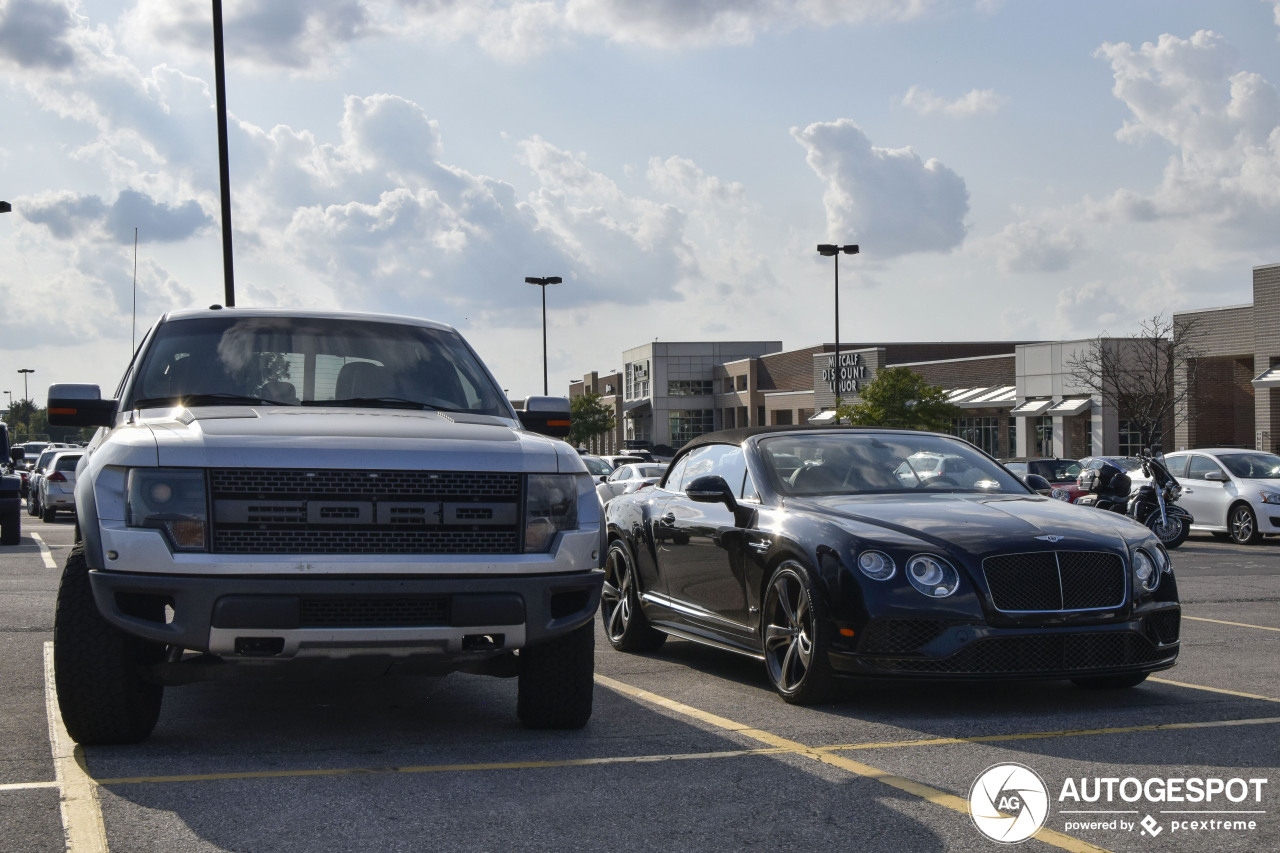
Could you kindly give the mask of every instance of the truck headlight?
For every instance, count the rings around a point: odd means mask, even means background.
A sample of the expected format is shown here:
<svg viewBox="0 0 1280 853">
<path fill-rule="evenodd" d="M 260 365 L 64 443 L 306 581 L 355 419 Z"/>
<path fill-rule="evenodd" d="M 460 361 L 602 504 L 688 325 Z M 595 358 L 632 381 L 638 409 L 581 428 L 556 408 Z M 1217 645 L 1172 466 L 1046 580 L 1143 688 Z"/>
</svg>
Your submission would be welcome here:
<svg viewBox="0 0 1280 853">
<path fill-rule="evenodd" d="M 129 471 L 127 488 L 126 523 L 131 527 L 158 529 L 163 531 L 174 551 L 202 551 L 207 549 L 207 532 L 208 510 L 204 471 L 194 469 L 157 468 L 134 468 Z"/>
<path fill-rule="evenodd" d="M 571 474 L 535 474 L 528 476 L 525 506 L 524 549 L 525 553 L 544 553 L 549 551 L 555 536 L 560 531 L 578 529 L 577 503 L 578 493 L 576 476 Z"/>
</svg>

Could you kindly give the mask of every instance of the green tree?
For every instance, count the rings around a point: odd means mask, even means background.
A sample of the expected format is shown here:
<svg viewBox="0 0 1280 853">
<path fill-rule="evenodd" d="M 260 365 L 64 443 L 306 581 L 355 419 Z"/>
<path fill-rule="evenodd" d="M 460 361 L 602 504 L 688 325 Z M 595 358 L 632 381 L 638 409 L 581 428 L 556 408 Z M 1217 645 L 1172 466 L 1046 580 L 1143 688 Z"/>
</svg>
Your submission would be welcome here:
<svg viewBox="0 0 1280 853">
<path fill-rule="evenodd" d="M 875 378 L 860 391 L 861 402 L 839 406 L 837 412 L 840 419 L 852 424 L 938 431 L 949 431 L 952 420 L 961 415 L 961 409 L 948 402 L 948 392 L 940 386 L 931 385 L 919 374 L 907 367 L 892 367 L 880 370 Z"/>
<path fill-rule="evenodd" d="M 585 445 L 590 439 L 613 431 L 616 426 L 616 419 L 610 407 L 602 403 L 600 394 L 589 391 L 580 396 L 573 397 L 570 402 L 571 416 L 570 431 L 568 437 L 569 443 L 575 446 Z"/>
</svg>

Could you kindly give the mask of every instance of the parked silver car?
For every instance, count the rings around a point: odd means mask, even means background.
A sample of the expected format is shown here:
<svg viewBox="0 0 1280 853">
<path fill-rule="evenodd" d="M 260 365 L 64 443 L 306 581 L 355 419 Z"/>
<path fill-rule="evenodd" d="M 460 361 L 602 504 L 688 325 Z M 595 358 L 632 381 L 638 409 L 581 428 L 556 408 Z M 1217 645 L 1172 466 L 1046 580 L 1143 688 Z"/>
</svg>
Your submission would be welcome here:
<svg viewBox="0 0 1280 853">
<path fill-rule="evenodd" d="M 629 494 L 657 482 L 668 467 L 666 464 L 646 463 L 635 463 L 621 465 L 611 473 L 605 481 L 597 484 L 596 489 L 604 505 L 621 494 Z"/>
<path fill-rule="evenodd" d="M 39 481 L 38 488 L 39 511 L 43 522 L 54 522 L 57 511 L 67 511 L 74 512 L 76 507 L 75 496 L 76 469 L 79 461 L 84 454 L 80 451 L 60 451 L 55 453 Z"/>
<path fill-rule="evenodd" d="M 65 452 L 69 448 L 52 444 L 48 444 L 34 459 L 29 470 L 28 481 L 27 508 L 28 514 L 32 516 L 41 516 L 40 497 L 40 483 L 46 471 L 51 465 L 55 457 L 61 452 Z"/>
<path fill-rule="evenodd" d="M 1196 518 L 1191 530 L 1208 531 L 1241 544 L 1257 544 L 1264 535 L 1280 535 L 1280 456 L 1262 451 L 1226 448 L 1207 448 L 1166 454 L 1165 464 L 1182 485 L 1183 491 L 1178 501 Z"/>
</svg>

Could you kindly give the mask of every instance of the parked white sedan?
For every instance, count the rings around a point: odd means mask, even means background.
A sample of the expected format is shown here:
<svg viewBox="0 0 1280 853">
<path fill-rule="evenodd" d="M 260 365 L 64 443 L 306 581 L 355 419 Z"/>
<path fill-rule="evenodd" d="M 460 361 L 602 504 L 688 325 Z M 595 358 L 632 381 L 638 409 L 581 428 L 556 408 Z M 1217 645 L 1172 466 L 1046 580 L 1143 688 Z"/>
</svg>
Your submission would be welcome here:
<svg viewBox="0 0 1280 853">
<path fill-rule="evenodd" d="M 605 481 L 596 485 L 602 504 L 606 504 L 615 497 L 633 492 L 656 483 L 662 476 L 668 466 L 664 464 L 648 463 L 623 464 L 613 471 Z"/>
<path fill-rule="evenodd" d="M 1181 483 L 1183 491 L 1177 502 L 1193 514 L 1195 522 L 1190 528 L 1227 536 L 1239 544 L 1256 544 L 1264 535 L 1280 535 L 1280 456 L 1262 451 L 1226 448 L 1206 448 L 1167 454 L 1164 459 L 1170 471 Z"/>
</svg>

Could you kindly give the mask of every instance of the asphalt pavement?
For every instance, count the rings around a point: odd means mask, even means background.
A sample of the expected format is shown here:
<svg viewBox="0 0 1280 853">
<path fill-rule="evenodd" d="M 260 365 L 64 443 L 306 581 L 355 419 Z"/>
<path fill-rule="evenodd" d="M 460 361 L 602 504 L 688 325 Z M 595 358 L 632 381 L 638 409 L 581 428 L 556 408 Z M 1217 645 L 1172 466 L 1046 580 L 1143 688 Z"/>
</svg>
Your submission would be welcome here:
<svg viewBox="0 0 1280 853">
<path fill-rule="evenodd" d="M 24 515 L 22 543 L 0 553 L 0 851 L 78 851 L 742 850 L 968 851 L 1009 849 L 983 835 L 968 810 L 974 782 L 992 765 L 1021 765 L 1037 774 L 1048 796 L 1044 829 L 1022 845 L 1026 850 L 1225 851 L 1280 850 L 1280 539 L 1245 548 L 1197 534 L 1173 554 L 1184 607 L 1180 664 L 1132 690 L 1086 692 L 1064 682 L 948 684 L 854 683 L 829 705 L 790 707 L 773 695 L 759 662 L 677 640 L 651 655 L 618 654 L 598 632 L 596 706 L 590 725 L 576 732 L 526 732 L 515 719 L 515 681 L 463 675 L 324 682 L 271 679 L 170 687 L 156 732 L 140 746 L 80 749 L 65 741 L 48 706 L 48 653 L 57 580 L 74 532 L 70 517 L 49 524 Z M 1225 789 L 1208 802 L 1190 802 L 1188 780 L 1219 780 Z M 1068 796 L 1114 778 L 1112 802 Z"/>
</svg>

